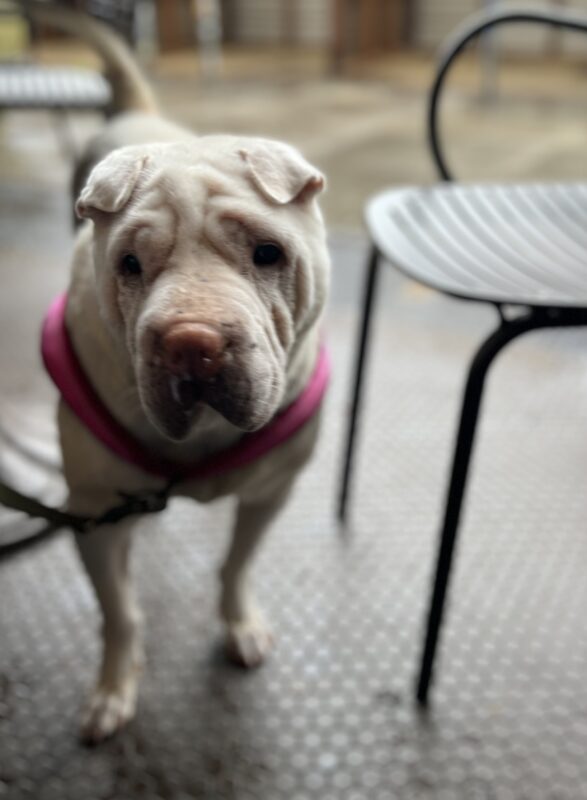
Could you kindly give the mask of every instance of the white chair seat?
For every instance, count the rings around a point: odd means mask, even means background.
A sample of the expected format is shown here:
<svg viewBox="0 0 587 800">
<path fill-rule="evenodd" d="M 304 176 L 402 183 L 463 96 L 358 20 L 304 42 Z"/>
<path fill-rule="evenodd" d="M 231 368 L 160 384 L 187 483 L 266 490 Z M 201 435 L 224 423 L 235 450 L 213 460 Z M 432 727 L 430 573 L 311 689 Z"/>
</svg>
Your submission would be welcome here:
<svg viewBox="0 0 587 800">
<path fill-rule="evenodd" d="M 102 110 L 109 104 L 111 97 L 110 85 L 100 73 L 85 69 L 11 64 L 0 66 L 0 109 L 69 109 Z"/>
<path fill-rule="evenodd" d="M 387 191 L 374 197 L 367 206 L 366 217 L 369 230 L 380 253 L 408 276 L 424 284 L 458 297 L 501 303 L 543 306 L 587 306 L 587 184 L 521 184 L 520 185 L 448 184 L 427 188 L 403 188 Z"/>
</svg>

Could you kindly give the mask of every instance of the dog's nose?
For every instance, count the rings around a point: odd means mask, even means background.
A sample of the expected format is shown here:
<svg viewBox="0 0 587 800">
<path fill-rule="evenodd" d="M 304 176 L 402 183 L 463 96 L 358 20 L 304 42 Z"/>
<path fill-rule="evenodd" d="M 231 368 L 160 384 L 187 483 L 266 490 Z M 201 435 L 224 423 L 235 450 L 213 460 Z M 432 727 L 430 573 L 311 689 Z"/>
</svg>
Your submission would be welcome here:
<svg viewBox="0 0 587 800">
<path fill-rule="evenodd" d="M 175 376 L 200 380 L 206 380 L 215 377 L 222 368 L 226 346 L 226 342 L 221 332 L 210 325 L 202 323 L 186 323 L 175 324 L 165 333 L 162 340 L 163 360 L 165 367 Z"/>
</svg>

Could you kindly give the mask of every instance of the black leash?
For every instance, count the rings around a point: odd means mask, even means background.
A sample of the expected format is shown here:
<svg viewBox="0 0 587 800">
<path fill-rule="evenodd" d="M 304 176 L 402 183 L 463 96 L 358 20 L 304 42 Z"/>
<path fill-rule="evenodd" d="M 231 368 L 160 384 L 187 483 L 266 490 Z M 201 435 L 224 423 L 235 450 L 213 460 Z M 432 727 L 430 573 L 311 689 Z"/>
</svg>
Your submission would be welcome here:
<svg viewBox="0 0 587 800">
<path fill-rule="evenodd" d="M 30 517 L 43 519 L 48 523 L 47 527 L 23 542 L 10 543 L 0 547 L 0 559 L 20 549 L 28 540 L 31 544 L 61 528 L 68 527 L 80 534 L 88 533 L 105 524 L 112 524 L 132 515 L 158 513 L 166 508 L 174 481 L 170 481 L 160 490 L 152 490 L 130 495 L 119 491 L 122 502 L 96 517 L 71 514 L 46 505 L 17 491 L 0 481 L 0 504 L 10 509 L 22 512 Z"/>
</svg>

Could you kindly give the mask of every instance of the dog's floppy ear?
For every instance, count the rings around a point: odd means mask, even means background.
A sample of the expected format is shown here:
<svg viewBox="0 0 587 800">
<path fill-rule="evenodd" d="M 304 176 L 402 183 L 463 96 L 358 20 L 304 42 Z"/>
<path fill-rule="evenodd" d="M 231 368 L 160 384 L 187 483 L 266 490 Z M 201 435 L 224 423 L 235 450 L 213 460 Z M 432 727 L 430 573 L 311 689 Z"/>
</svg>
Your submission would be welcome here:
<svg viewBox="0 0 587 800">
<path fill-rule="evenodd" d="M 279 142 L 267 140 L 259 140 L 244 148 L 239 150 L 239 154 L 249 167 L 249 174 L 256 188 L 270 201 L 282 205 L 297 201 L 309 200 L 322 190 L 325 184 L 325 177 L 307 162 L 294 148 Z"/>
<path fill-rule="evenodd" d="M 129 200 L 140 174 L 148 159 L 144 152 L 134 147 L 126 147 L 113 152 L 94 167 L 75 205 L 75 211 L 80 218 L 95 218 L 98 212 L 113 213 L 120 211 Z"/>
</svg>

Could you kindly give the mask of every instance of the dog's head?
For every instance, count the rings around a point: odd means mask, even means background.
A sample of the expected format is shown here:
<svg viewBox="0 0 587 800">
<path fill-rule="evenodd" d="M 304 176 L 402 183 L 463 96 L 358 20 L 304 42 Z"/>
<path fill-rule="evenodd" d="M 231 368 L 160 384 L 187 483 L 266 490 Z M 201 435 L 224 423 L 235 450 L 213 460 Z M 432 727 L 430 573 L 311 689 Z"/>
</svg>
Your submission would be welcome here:
<svg viewBox="0 0 587 800">
<path fill-rule="evenodd" d="M 179 441 L 188 435 L 201 410 L 208 405 L 241 430 L 252 431 L 265 425 L 278 409 L 285 390 L 287 371 L 292 354 L 319 317 L 325 301 L 329 269 L 323 222 L 315 199 L 325 183 L 322 175 L 289 146 L 268 140 L 230 137 L 201 137 L 189 142 L 127 147 L 113 152 L 94 168 L 76 204 L 77 215 L 94 221 L 94 258 L 98 301 L 102 316 L 131 359 L 143 408 L 153 425 L 166 436 Z"/>
</svg>

